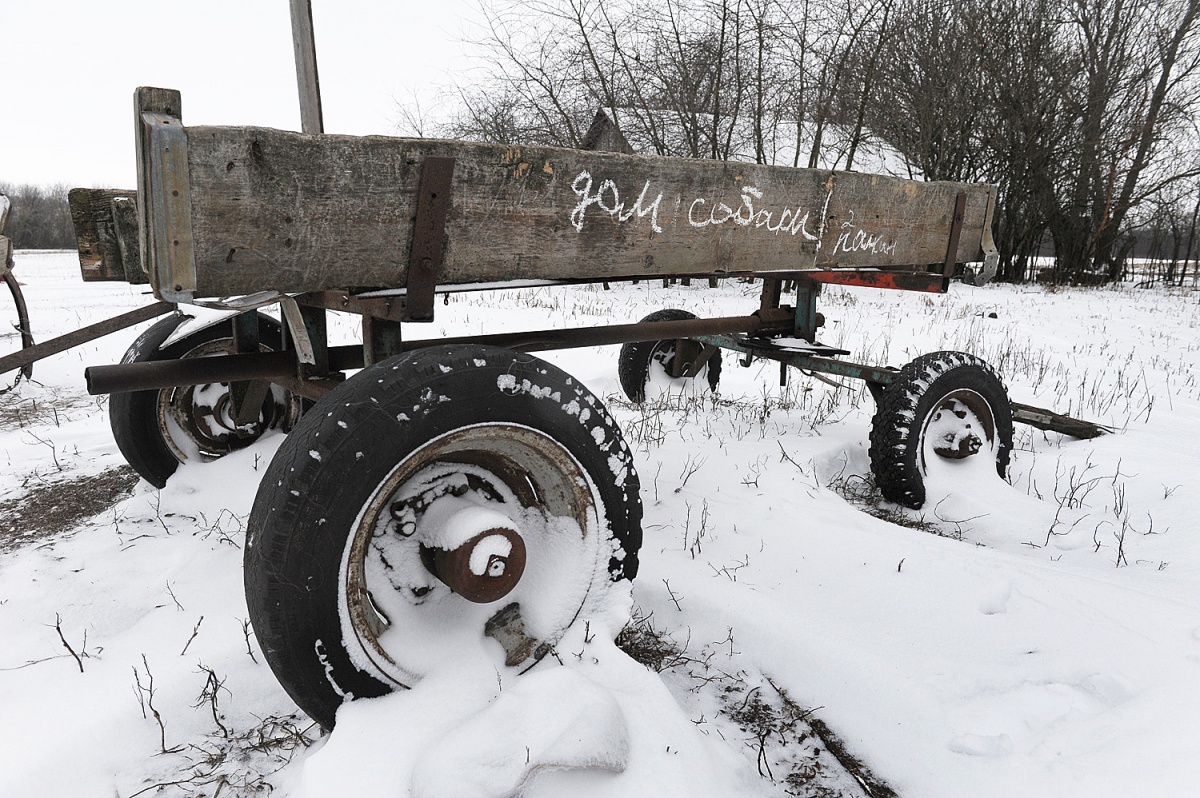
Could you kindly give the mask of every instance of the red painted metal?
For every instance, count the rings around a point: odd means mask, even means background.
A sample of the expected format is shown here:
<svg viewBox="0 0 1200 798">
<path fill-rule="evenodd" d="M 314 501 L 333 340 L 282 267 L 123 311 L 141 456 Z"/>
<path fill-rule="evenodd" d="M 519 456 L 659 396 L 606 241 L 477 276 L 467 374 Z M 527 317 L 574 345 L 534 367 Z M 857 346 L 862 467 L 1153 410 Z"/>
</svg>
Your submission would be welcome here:
<svg viewBox="0 0 1200 798">
<path fill-rule="evenodd" d="M 805 276 L 819 283 L 861 286 L 880 289 L 889 289 L 936 293 L 944 293 L 948 290 L 949 278 L 939 273 L 846 270 L 844 271 L 824 271 L 806 272 Z"/>
</svg>

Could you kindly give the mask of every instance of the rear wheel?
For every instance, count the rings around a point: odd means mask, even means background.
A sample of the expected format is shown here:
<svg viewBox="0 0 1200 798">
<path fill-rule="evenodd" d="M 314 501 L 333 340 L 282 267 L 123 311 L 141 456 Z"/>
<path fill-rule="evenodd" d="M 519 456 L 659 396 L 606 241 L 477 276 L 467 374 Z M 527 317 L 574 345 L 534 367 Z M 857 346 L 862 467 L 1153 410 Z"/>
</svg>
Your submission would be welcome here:
<svg viewBox="0 0 1200 798">
<path fill-rule="evenodd" d="M 244 425 L 235 423 L 229 383 L 210 384 L 111 394 L 109 405 L 110 424 L 119 450 L 136 472 L 157 488 L 163 488 L 180 463 L 211 461 L 251 445 L 270 429 L 289 430 L 301 416 L 301 400 L 277 385 L 268 387 L 256 419 Z M 158 321 L 139 336 L 123 357 L 122 363 L 176 360 L 232 353 L 233 349 L 232 319 L 226 319 L 195 331 L 165 346 L 161 346 L 179 324 L 181 317 L 171 316 Z M 278 350 L 281 346 L 281 329 L 278 320 L 259 314 L 259 331 L 262 350 Z"/>
<path fill-rule="evenodd" d="M 621 346 L 618 362 L 618 375 L 623 392 L 631 402 L 640 403 L 657 394 L 695 389 L 704 384 L 714 393 L 717 389 L 721 372 L 721 354 L 717 348 L 708 348 L 696 341 L 671 339 L 667 340 L 632 342 Z M 638 323 L 690 320 L 698 318 L 693 313 L 679 309 L 663 309 L 647 316 Z"/>
<path fill-rule="evenodd" d="M 639 485 L 628 448 L 601 402 L 570 376 L 531 356 L 486 346 L 446 346 L 404 354 L 365 369 L 314 406 L 280 448 L 265 475 L 249 520 L 244 571 L 249 612 L 259 641 L 276 676 L 298 705 L 327 729 L 333 726 L 337 708 L 346 699 L 380 695 L 466 662 L 520 671 L 543 659 L 570 625 L 600 608 L 616 582 L 635 577 L 641 536 Z"/>
<path fill-rule="evenodd" d="M 999 476 L 1006 476 L 1012 447 L 1013 427 L 1011 407 L 1005 387 L 993 369 L 984 360 L 961 352 L 936 352 L 920 356 L 902 368 L 895 381 L 885 387 L 873 421 L 870 437 L 871 467 L 878 487 L 886 499 L 917 510 L 926 502 L 925 480 L 932 464 L 980 458 L 991 459 Z"/>
</svg>

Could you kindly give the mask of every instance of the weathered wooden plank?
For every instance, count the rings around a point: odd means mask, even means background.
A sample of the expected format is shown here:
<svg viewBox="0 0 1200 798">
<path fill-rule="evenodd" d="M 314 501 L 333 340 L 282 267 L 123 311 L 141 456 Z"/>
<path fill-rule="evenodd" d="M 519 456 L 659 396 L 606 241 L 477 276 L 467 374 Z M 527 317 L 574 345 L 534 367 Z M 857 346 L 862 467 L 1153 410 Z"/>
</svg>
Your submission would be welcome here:
<svg viewBox="0 0 1200 798">
<path fill-rule="evenodd" d="M 1012 407 L 1013 420 L 1041 429 L 1054 431 L 1080 439 L 1090 439 L 1115 432 L 1114 428 L 1059 414 L 1047 409 L 1021 404 L 1013 402 Z"/>
<path fill-rule="evenodd" d="M 86 281 L 122 281 L 128 279 L 124 256 L 119 244 L 113 210 L 113 202 L 121 197 L 125 202 L 136 201 L 136 192 L 125 190 L 75 188 L 68 193 L 68 201 L 76 239 L 82 277 Z"/>
<path fill-rule="evenodd" d="M 544 148 L 523 148 L 452 141 L 306 135 L 268 129 L 188 127 L 189 173 L 198 296 L 237 295 L 270 288 L 291 292 L 351 287 L 404 287 L 419 171 L 427 156 L 457 158 L 440 284 L 527 279 L 596 279 L 673 274 L 713 274 L 840 268 L 926 267 L 944 261 L 956 194 L 968 194 L 958 262 L 982 260 L 981 242 L 990 188 L 984 184 L 923 183 L 876 175 Z"/>
<path fill-rule="evenodd" d="M 129 192 L 129 196 L 118 196 L 113 198 L 111 205 L 115 236 L 120 254 L 126 281 L 133 284 L 143 284 L 149 282 L 148 276 L 142 265 L 140 246 L 140 233 L 135 192 Z"/>
</svg>

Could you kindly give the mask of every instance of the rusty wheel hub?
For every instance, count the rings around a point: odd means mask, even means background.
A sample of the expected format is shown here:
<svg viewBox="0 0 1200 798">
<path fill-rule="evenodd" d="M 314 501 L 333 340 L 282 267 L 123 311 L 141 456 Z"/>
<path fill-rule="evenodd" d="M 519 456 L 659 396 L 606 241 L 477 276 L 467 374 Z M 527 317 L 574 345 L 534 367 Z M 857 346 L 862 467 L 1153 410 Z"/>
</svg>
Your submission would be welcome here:
<svg viewBox="0 0 1200 798">
<path fill-rule="evenodd" d="M 420 546 L 421 559 L 427 570 L 457 594 L 471 602 L 484 604 L 496 601 L 506 596 L 515 588 L 524 572 L 526 561 L 526 549 L 522 537 L 508 522 L 478 532 L 459 545 L 451 549 Z M 450 520 L 451 527 L 471 528 L 476 514 L 470 509 L 459 510 Z"/>
<path fill-rule="evenodd" d="M 926 445 L 939 457 L 951 460 L 963 460 L 986 450 L 990 451 L 995 435 L 995 422 L 987 402 L 976 392 L 962 388 L 945 396 L 928 416 L 923 435 Z"/>
</svg>

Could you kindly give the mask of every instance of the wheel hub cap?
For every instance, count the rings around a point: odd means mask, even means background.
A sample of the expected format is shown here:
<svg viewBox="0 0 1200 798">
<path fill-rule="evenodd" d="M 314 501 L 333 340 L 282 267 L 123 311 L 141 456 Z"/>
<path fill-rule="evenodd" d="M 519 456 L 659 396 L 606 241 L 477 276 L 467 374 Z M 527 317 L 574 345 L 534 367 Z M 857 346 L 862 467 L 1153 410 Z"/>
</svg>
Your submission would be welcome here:
<svg viewBox="0 0 1200 798">
<path fill-rule="evenodd" d="M 994 436 L 994 423 L 986 405 L 978 395 L 966 390 L 952 393 L 944 398 L 929 418 L 925 433 L 925 437 L 934 453 L 942 458 L 960 460 L 978 454 Z"/>
<path fill-rule="evenodd" d="M 482 530 L 452 549 L 421 546 L 421 557 L 425 567 L 455 593 L 472 602 L 486 604 L 503 598 L 515 588 L 525 569 L 526 551 L 523 539 L 510 523 Z M 461 510 L 452 516 L 448 525 L 462 527 L 474 520 L 480 507 Z"/>
</svg>

